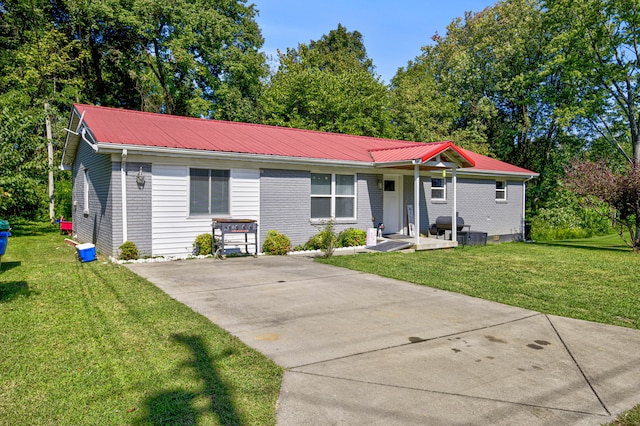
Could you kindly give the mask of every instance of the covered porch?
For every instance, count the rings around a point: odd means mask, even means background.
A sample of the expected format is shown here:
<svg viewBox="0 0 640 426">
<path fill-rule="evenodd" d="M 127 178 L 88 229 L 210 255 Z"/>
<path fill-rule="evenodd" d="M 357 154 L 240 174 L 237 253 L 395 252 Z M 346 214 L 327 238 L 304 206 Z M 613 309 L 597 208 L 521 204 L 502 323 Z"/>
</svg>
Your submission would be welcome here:
<svg viewBox="0 0 640 426">
<path fill-rule="evenodd" d="M 415 146 L 393 149 L 378 150 L 370 151 L 377 167 L 385 170 L 385 174 L 397 171 L 413 170 L 413 202 L 411 203 L 401 198 L 396 201 L 403 215 L 406 207 L 407 221 L 404 231 L 405 235 L 393 235 L 390 239 L 398 243 L 402 241 L 411 242 L 411 247 L 417 250 L 426 250 L 457 247 L 458 226 L 452 226 L 449 235 L 449 239 L 428 238 L 430 235 L 428 231 L 421 233 L 421 229 L 428 229 L 430 224 L 421 224 L 421 177 L 426 173 L 442 175 L 443 179 L 450 178 L 452 187 L 450 202 L 451 224 L 457 224 L 457 172 L 459 168 L 471 167 L 475 166 L 474 161 L 461 149 L 451 142 L 444 142 L 437 144 L 431 144 L 420 147 Z M 385 200 L 384 205 L 386 210 L 388 205 Z"/>
</svg>

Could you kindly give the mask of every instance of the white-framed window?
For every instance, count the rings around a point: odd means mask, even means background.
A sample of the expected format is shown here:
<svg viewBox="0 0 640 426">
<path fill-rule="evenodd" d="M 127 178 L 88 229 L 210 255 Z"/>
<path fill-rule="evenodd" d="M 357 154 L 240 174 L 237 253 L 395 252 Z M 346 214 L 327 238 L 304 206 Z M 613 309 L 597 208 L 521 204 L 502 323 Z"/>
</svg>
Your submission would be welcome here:
<svg viewBox="0 0 640 426">
<path fill-rule="evenodd" d="M 230 211 L 230 170 L 225 170 L 206 169 L 190 168 L 189 215 L 228 215 Z"/>
<path fill-rule="evenodd" d="M 356 180 L 354 175 L 335 174 L 327 173 L 311 173 L 311 219 L 351 219 L 355 218 L 355 184 Z"/>
<path fill-rule="evenodd" d="M 446 178 L 442 177 L 435 177 L 431 179 L 431 200 L 435 200 L 439 201 L 446 200 Z"/>
<path fill-rule="evenodd" d="M 83 214 L 88 216 L 89 212 L 89 187 L 90 183 L 89 176 L 89 169 L 84 169 L 83 178 Z"/>
<path fill-rule="evenodd" d="M 496 188 L 495 195 L 496 201 L 506 201 L 507 199 L 507 182 L 503 180 L 496 180 Z"/>
</svg>

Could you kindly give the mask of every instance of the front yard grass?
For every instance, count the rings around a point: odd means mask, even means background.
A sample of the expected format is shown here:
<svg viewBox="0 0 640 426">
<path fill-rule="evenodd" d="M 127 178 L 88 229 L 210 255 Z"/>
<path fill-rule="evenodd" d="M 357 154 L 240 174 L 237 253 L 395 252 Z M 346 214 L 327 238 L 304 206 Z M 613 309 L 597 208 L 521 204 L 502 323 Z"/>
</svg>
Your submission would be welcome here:
<svg viewBox="0 0 640 426">
<path fill-rule="evenodd" d="M 633 328 L 640 328 L 640 257 L 621 243 L 617 244 L 614 237 L 608 236 L 594 239 L 543 243 L 512 243 L 481 246 L 469 246 L 452 250 L 423 251 L 412 253 L 374 253 L 362 255 L 336 256 L 318 261 L 330 264 L 464 294 L 545 313 Z"/>
<path fill-rule="evenodd" d="M 63 243 L 63 237 L 48 225 L 26 224 L 14 227 L 2 263 L 0 275 L 0 425 L 71 425 L 86 424 L 115 425 L 198 424 L 216 425 L 274 424 L 276 403 L 281 383 L 282 369 L 200 315 L 193 312 L 126 268 L 101 260 L 84 264 L 76 260 L 75 249 Z"/>
<path fill-rule="evenodd" d="M 0 425 L 85 424 L 115 425 L 196 424 L 275 424 L 275 408 L 282 378 L 282 369 L 232 336 L 124 268 L 101 260 L 88 263 L 77 262 L 74 250 L 48 225 L 27 224 L 14 227 L 0 271 Z M 640 259 L 614 237 L 535 244 L 516 243 L 407 254 L 395 253 L 337 256 L 320 261 L 543 312 L 633 328 L 640 328 Z M 614 425 L 627 426 L 640 425 L 640 406 L 620 416 Z"/>
</svg>

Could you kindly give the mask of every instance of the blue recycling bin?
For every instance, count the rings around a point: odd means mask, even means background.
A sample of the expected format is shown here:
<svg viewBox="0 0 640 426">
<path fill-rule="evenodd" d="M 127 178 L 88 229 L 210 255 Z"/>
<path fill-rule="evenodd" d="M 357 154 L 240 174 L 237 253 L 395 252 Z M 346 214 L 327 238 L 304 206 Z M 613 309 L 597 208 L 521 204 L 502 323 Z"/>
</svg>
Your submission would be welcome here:
<svg viewBox="0 0 640 426">
<path fill-rule="evenodd" d="M 0 256 L 4 255 L 5 253 L 8 241 L 8 237 L 11 235 L 10 232 L 6 231 L 0 231 Z"/>
</svg>

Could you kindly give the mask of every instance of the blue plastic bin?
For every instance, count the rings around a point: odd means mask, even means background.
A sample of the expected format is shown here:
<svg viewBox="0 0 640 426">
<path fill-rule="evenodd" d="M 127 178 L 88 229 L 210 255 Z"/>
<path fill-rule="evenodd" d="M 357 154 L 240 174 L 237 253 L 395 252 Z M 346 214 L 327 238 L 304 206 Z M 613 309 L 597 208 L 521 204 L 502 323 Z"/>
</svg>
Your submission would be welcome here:
<svg viewBox="0 0 640 426">
<path fill-rule="evenodd" d="M 8 237 L 12 234 L 10 232 L 6 231 L 0 231 L 0 256 L 4 255 L 5 253 L 8 241 Z"/>
</svg>

